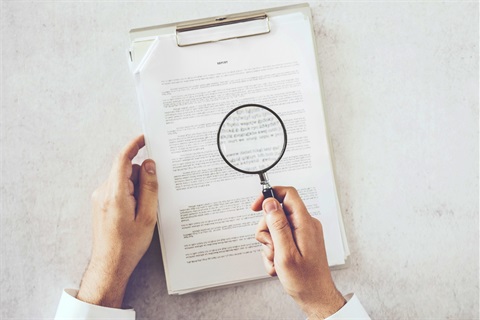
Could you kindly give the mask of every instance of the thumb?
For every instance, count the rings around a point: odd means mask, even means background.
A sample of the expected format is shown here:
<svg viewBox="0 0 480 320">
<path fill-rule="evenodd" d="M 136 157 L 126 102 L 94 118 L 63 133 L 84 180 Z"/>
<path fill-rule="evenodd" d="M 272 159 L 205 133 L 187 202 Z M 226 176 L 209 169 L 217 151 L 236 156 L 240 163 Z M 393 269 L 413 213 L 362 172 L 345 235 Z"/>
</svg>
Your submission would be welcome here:
<svg viewBox="0 0 480 320">
<path fill-rule="evenodd" d="M 148 159 L 143 162 L 139 175 L 137 205 L 136 220 L 141 220 L 150 223 L 154 224 L 156 220 L 158 201 L 158 185 L 156 173 L 155 161 Z"/>
<path fill-rule="evenodd" d="M 265 218 L 273 243 L 275 256 L 285 257 L 297 251 L 297 249 L 293 237 L 290 225 L 284 212 L 279 202 L 274 198 L 266 198 L 263 203 L 263 209 L 265 213 Z"/>
</svg>

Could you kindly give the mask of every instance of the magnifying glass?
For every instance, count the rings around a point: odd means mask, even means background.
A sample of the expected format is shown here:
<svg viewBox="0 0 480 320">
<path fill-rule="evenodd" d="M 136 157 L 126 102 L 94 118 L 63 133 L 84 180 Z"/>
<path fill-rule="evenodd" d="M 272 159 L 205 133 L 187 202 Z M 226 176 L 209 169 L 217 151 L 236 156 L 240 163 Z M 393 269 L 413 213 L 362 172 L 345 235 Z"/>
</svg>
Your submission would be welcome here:
<svg viewBox="0 0 480 320">
<path fill-rule="evenodd" d="M 236 170 L 243 173 L 259 175 L 262 188 L 262 192 L 265 198 L 274 197 L 273 191 L 269 183 L 266 172 L 276 165 L 281 159 L 285 151 L 287 143 L 287 134 L 284 124 L 279 116 L 272 110 L 264 106 L 256 104 L 247 104 L 235 108 L 228 113 L 221 123 L 217 135 L 217 144 L 220 154 L 225 162 L 231 167 Z"/>
</svg>

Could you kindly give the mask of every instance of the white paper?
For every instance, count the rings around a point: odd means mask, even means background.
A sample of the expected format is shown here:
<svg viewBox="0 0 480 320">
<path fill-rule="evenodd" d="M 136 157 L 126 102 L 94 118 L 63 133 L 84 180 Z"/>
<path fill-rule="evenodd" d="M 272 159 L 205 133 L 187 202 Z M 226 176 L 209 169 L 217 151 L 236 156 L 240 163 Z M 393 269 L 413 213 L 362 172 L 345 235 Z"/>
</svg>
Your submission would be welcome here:
<svg viewBox="0 0 480 320">
<path fill-rule="evenodd" d="M 326 131 L 311 28 L 308 18 L 302 12 L 270 17 L 271 30 L 269 34 L 178 48 L 174 35 L 158 37 L 152 49 L 137 70 L 136 76 L 138 93 L 143 113 L 145 134 L 150 157 L 156 161 L 159 183 L 159 228 L 169 293 L 182 293 L 222 285 L 267 277 L 261 258 L 260 246 L 254 238 L 256 226 L 262 214 L 250 211 L 250 204 L 261 192 L 259 177 L 236 172 L 223 161 L 219 154 L 216 143 L 217 130 L 223 117 L 233 108 L 246 103 L 262 104 L 274 110 L 284 120 L 288 137 L 287 149 L 281 161 L 268 173 L 271 185 L 292 185 L 298 189 L 310 213 L 322 221 L 329 265 L 343 265 L 348 251 L 344 238 Z"/>
</svg>

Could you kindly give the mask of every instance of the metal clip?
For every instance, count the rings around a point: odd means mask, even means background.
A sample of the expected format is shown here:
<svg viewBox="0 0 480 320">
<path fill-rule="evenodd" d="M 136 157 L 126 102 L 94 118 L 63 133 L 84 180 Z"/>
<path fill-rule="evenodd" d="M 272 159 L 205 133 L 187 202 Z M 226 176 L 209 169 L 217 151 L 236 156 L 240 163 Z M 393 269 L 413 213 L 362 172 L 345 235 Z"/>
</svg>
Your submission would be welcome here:
<svg viewBox="0 0 480 320">
<path fill-rule="evenodd" d="M 227 16 L 204 20 L 182 25 L 178 25 L 176 28 L 176 38 L 177 46 L 181 47 L 225 40 L 265 34 L 270 32 L 270 25 L 268 15 L 264 13 L 247 16 L 235 15 Z M 200 34 L 201 30 L 208 29 L 211 28 L 217 28 L 211 35 L 207 35 L 204 33 Z M 219 27 L 225 27 L 229 29 L 223 31 L 219 31 Z M 238 28 L 232 29 L 232 25 L 238 25 Z M 198 41 L 194 40 L 195 36 L 198 36 Z"/>
</svg>

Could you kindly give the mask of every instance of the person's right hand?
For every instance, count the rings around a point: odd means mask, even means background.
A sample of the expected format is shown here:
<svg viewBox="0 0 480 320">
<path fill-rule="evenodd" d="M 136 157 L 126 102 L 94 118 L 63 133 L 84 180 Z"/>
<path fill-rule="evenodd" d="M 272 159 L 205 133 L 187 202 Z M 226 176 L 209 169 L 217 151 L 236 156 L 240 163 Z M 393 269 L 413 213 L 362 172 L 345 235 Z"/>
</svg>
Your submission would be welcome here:
<svg viewBox="0 0 480 320">
<path fill-rule="evenodd" d="M 333 283 L 327 260 L 322 227 L 320 221 L 310 215 L 296 190 L 292 187 L 274 187 L 275 196 L 279 201 L 274 198 L 268 198 L 264 200 L 263 195 L 256 199 L 252 205 L 254 211 L 264 210 L 264 215 L 257 227 L 256 240 L 263 244 L 263 256 L 266 269 L 271 276 L 277 275 L 287 293 L 294 299 L 310 319 L 323 319 L 335 313 L 345 304 L 345 300 Z"/>
</svg>

